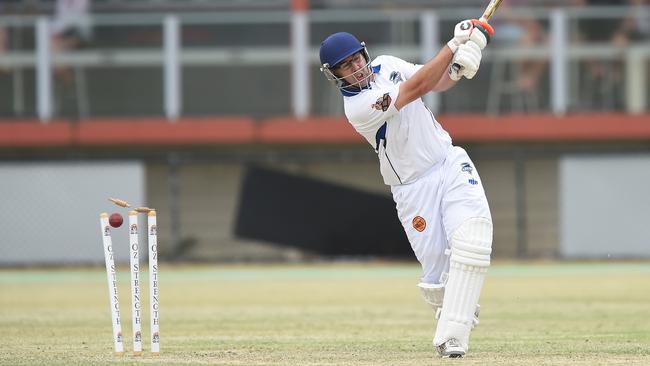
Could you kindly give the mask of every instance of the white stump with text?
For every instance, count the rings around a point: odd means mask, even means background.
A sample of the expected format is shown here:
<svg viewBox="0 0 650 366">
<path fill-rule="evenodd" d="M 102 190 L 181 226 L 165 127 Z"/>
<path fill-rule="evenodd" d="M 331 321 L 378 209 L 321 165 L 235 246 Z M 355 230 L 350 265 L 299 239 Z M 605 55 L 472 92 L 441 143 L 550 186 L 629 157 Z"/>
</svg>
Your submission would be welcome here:
<svg viewBox="0 0 650 366">
<path fill-rule="evenodd" d="M 151 341 L 151 352 L 154 354 L 158 354 L 160 350 L 159 317 L 159 293 L 158 270 L 157 234 L 156 215 L 156 211 L 150 211 L 148 214 L 148 242 L 149 264 L 149 280 L 150 302 L 150 319 Z"/>
<path fill-rule="evenodd" d="M 116 354 L 121 355 L 124 353 L 124 349 L 121 326 L 119 304 L 117 282 L 117 275 L 114 260 L 113 250 L 107 213 L 100 213 L 100 224 L 102 235 L 106 269 L 107 273 L 108 286 L 108 290 L 112 319 L 113 336 L 115 352 Z"/>
<path fill-rule="evenodd" d="M 142 355 L 142 350 L 141 313 L 140 286 L 139 253 L 138 230 L 138 220 L 136 211 L 129 211 L 129 233 L 130 255 L 131 289 L 132 321 L 133 349 L 134 355 Z"/>
</svg>

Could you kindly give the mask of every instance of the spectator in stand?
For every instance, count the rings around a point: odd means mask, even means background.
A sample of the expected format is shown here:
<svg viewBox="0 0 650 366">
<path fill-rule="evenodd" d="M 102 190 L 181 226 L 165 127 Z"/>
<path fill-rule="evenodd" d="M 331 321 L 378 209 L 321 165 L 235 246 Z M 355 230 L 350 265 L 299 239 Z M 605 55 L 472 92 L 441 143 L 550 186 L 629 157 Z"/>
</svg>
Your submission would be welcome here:
<svg viewBox="0 0 650 366">
<path fill-rule="evenodd" d="M 533 56 L 512 60 L 503 56 L 497 51 L 494 55 L 490 77 L 490 88 L 487 101 L 487 113 L 496 114 L 502 112 L 502 103 L 504 95 L 508 97 L 510 110 L 520 112 L 532 112 L 540 109 L 540 81 L 548 63 L 546 59 Z M 547 42 L 547 33 L 536 17 L 544 14 L 524 13 L 522 9 L 530 9 L 530 0 L 504 0 L 497 15 L 493 21 L 494 26 L 500 30 L 493 39 L 495 48 L 504 47 L 523 51 L 544 46 Z"/>
<path fill-rule="evenodd" d="M 523 16 L 513 13 L 513 8 L 520 6 L 530 6 L 529 0 L 504 0 L 501 7 L 499 17 L 496 25 L 500 30 L 494 40 L 515 45 L 524 48 L 530 48 L 543 45 L 547 43 L 547 34 L 543 27 L 537 19 L 532 16 Z M 546 67 L 547 62 L 542 60 L 529 59 L 516 62 L 516 82 L 518 89 L 525 93 L 535 93 L 538 89 L 539 80 Z"/>
<path fill-rule="evenodd" d="M 63 52 L 68 50 L 80 48 L 91 40 L 92 32 L 89 14 L 90 0 L 57 0 L 55 13 L 51 28 L 51 44 L 53 52 Z M 57 68 L 54 73 L 65 80 L 67 80 L 71 77 L 69 72 L 65 69 Z"/>
<path fill-rule="evenodd" d="M 622 33 L 626 35 L 629 40 L 633 42 L 646 40 L 650 38 L 650 0 L 629 0 L 629 14 L 623 23 L 622 29 Z"/>
<path fill-rule="evenodd" d="M 51 47 L 53 53 L 64 52 L 84 47 L 91 41 L 92 31 L 89 12 L 90 0 L 57 0 L 55 12 L 50 31 Z M 55 93 L 55 106 L 63 114 L 67 114 L 69 103 L 73 101 L 76 108 L 76 114 L 71 114 L 73 121 L 88 115 L 88 111 L 86 95 L 85 78 L 80 69 L 73 70 L 67 67 L 54 67 L 54 77 L 59 83 L 54 85 L 57 89 Z"/>
<path fill-rule="evenodd" d="M 79 47 L 85 42 L 90 41 L 92 31 L 89 16 L 90 0 L 57 0 L 54 18 L 52 22 L 51 33 L 53 40 L 53 49 L 60 50 Z"/>
<path fill-rule="evenodd" d="M 604 109 L 609 110 L 622 108 L 623 103 L 622 78 L 622 65 L 620 60 L 602 59 L 589 59 L 585 61 L 586 74 L 582 83 L 580 100 L 585 104 L 581 106 L 590 109 Z M 626 29 L 628 21 L 623 17 L 614 16 L 610 18 L 585 18 L 579 21 L 579 31 L 578 40 L 586 44 L 599 45 L 607 44 L 611 47 L 623 48 L 628 44 L 629 35 Z M 615 6 L 629 6 L 632 0 L 573 0 L 575 5 L 588 6 L 610 7 Z"/>
</svg>

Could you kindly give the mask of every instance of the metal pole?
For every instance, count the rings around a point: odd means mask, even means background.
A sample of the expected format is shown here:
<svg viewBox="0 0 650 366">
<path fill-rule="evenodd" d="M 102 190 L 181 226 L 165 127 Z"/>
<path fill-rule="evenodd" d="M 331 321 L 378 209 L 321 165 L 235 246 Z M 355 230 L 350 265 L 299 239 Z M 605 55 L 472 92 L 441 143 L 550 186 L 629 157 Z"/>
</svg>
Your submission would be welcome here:
<svg viewBox="0 0 650 366">
<path fill-rule="evenodd" d="M 554 51 L 551 53 L 550 78 L 551 86 L 550 90 L 551 94 L 550 97 L 553 112 L 558 115 L 563 114 L 567 112 L 569 83 L 568 82 L 568 44 L 567 17 L 564 9 L 557 8 L 551 11 L 551 49 Z"/>
<path fill-rule="evenodd" d="M 310 90 L 309 67 L 309 57 L 308 53 L 309 47 L 309 20 L 306 9 L 307 5 L 301 3 L 301 6 L 295 5 L 291 17 L 291 43 L 293 59 L 291 63 L 292 67 L 292 103 L 293 113 L 295 117 L 302 119 L 308 116 L 310 109 Z"/>
<path fill-rule="evenodd" d="M 180 46 L 180 34 L 179 30 L 180 26 L 178 17 L 169 14 L 164 21 L 164 70 L 164 91 L 165 115 L 172 122 L 177 120 L 180 115 L 182 104 L 182 97 L 180 92 L 181 86 L 181 72 L 179 60 Z"/>
<path fill-rule="evenodd" d="M 626 112 L 633 114 L 641 114 L 645 112 L 647 96 L 645 57 L 641 49 L 637 46 L 630 46 L 626 52 L 625 63 L 626 61 L 625 70 L 626 75 L 625 79 L 626 91 L 625 95 L 626 103 Z"/>
<path fill-rule="evenodd" d="M 52 74 L 49 29 L 49 20 L 45 17 L 39 17 L 36 23 L 36 69 L 36 87 L 37 113 L 41 122 L 48 122 L 52 116 Z"/>
<path fill-rule="evenodd" d="M 439 19 L 436 12 L 432 11 L 425 11 L 420 16 L 420 34 L 421 44 L 420 48 L 421 52 L 421 62 L 424 64 L 435 56 L 440 44 L 439 25 Z M 440 94 L 429 92 L 423 97 L 424 103 L 435 113 L 439 112 L 440 102 Z"/>
</svg>

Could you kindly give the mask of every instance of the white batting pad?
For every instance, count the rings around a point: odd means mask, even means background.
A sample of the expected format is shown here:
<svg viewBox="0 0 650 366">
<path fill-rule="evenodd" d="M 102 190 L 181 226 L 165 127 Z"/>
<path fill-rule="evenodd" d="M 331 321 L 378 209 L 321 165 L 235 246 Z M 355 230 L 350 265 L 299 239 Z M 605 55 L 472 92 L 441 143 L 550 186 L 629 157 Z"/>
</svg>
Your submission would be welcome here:
<svg viewBox="0 0 650 366">
<path fill-rule="evenodd" d="M 438 321 L 436 332 L 433 343 L 437 346 L 452 338 L 457 339 L 467 351 L 468 347 L 469 337 L 473 322 L 474 315 L 487 269 L 489 267 L 492 241 L 492 223 L 490 219 L 484 218 L 471 218 L 462 223 L 452 236 L 450 243 L 451 249 L 449 277 L 446 286 L 441 315 Z"/>
</svg>

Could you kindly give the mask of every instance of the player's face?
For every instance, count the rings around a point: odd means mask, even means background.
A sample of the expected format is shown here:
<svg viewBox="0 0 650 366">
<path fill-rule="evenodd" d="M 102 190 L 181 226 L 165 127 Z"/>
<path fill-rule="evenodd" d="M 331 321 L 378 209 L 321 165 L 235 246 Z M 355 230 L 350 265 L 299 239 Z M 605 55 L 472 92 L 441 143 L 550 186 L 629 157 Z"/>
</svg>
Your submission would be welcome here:
<svg viewBox="0 0 650 366">
<path fill-rule="evenodd" d="M 361 51 L 357 53 L 345 59 L 336 67 L 335 72 L 337 76 L 342 78 L 350 85 L 362 87 L 368 86 L 369 80 L 370 69 L 367 62 Z"/>
</svg>

